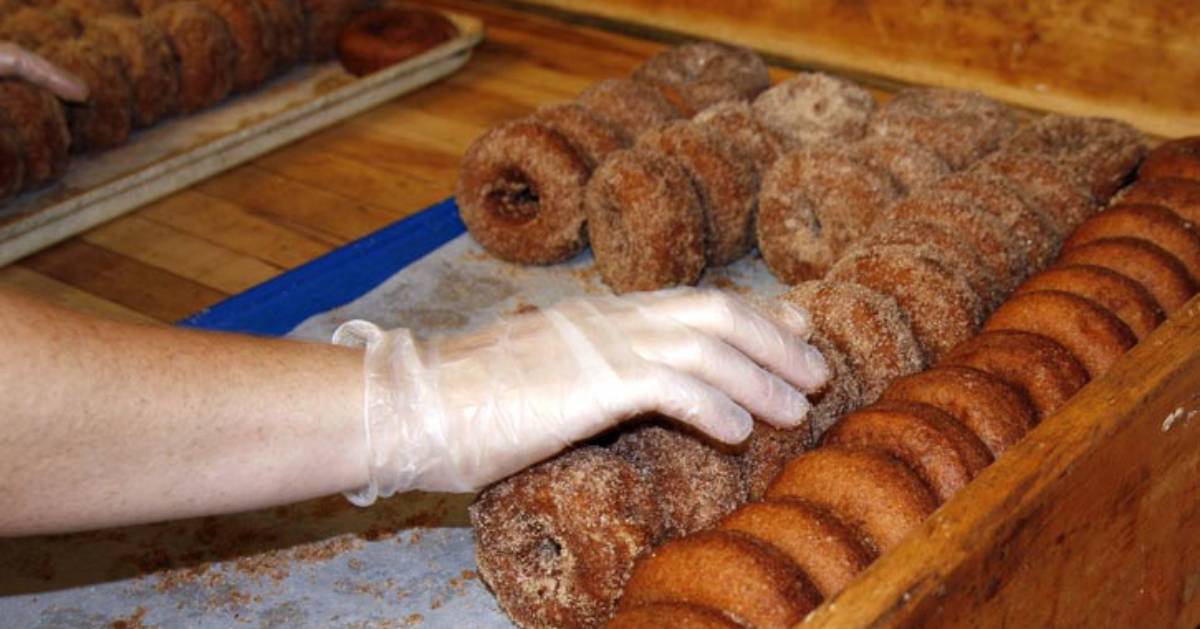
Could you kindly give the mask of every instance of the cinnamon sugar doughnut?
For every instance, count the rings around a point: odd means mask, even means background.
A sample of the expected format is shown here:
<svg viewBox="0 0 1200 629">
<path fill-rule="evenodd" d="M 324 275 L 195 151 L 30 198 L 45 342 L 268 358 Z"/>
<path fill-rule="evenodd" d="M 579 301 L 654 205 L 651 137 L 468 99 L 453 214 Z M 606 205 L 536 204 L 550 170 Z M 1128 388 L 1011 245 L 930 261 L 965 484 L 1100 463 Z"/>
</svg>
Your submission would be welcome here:
<svg viewBox="0 0 1200 629">
<path fill-rule="evenodd" d="M 909 88 L 899 92 L 888 102 L 882 106 L 869 125 L 868 135 L 906 139 L 927 147 L 938 155 L 954 170 L 961 170 L 994 150 L 1016 131 L 1018 124 L 1016 116 L 1012 109 L 979 93 L 938 88 Z"/>
<path fill-rule="evenodd" d="M 760 499 L 769 485 L 788 462 L 812 447 L 812 431 L 810 422 L 806 422 L 800 426 L 789 429 L 775 427 L 757 420 L 744 449 L 737 457 L 741 471 L 741 477 L 746 488 L 747 499 L 754 500 Z"/>
<path fill-rule="evenodd" d="M 257 0 L 199 0 L 220 17 L 227 24 L 236 52 L 236 59 L 234 67 L 234 91 L 248 91 L 257 87 L 267 79 L 276 65 L 274 31 L 270 29 L 267 14 Z"/>
<path fill-rule="evenodd" d="M 925 358 L 906 314 L 892 297 L 860 285 L 830 281 L 814 280 L 796 285 L 780 299 L 807 310 L 812 317 L 814 326 L 825 334 L 844 353 L 863 386 L 862 399 L 864 403 L 874 402 L 891 381 L 898 377 L 917 372 L 925 366 Z"/>
<path fill-rule="evenodd" d="M 124 143 L 132 130 L 132 91 L 125 72 L 116 60 L 100 52 L 93 42 L 86 38 L 58 43 L 43 50 L 44 57 L 78 77 L 88 86 L 89 98 L 85 103 L 69 103 L 67 107 L 73 150 L 77 152 L 110 148 Z"/>
<path fill-rule="evenodd" d="M 1016 331 L 986 331 L 955 347 L 942 361 L 942 365 L 971 367 L 988 373 L 1023 392 L 1034 406 L 1039 422 L 1062 406 L 1081 388 L 1088 382 L 1088 372 L 1073 354 L 1054 340 L 1039 334 Z"/>
<path fill-rule="evenodd" d="M 918 342 L 931 361 L 936 361 L 953 346 L 975 333 L 984 316 L 984 303 L 974 291 L 961 272 L 944 266 L 933 258 L 924 256 L 915 247 L 888 245 L 855 250 L 837 263 L 827 276 L 828 280 L 858 284 L 893 297 L 907 316 Z"/>
<path fill-rule="evenodd" d="M 41 53 L 43 48 L 68 42 L 79 36 L 81 31 L 78 23 L 73 20 L 68 13 L 50 8 L 41 9 L 26 7 L 6 16 L 0 24 L 0 41 L 9 41 L 29 50 Z"/>
<path fill-rule="evenodd" d="M 781 629 L 795 625 L 820 603 L 820 595 L 808 578 L 783 552 L 746 534 L 724 530 L 709 530 L 665 543 L 638 561 L 630 577 L 620 604 L 622 610 L 649 603 L 678 602 L 694 604 L 720 610 L 746 626 Z"/>
<path fill-rule="evenodd" d="M 25 156 L 20 133 L 13 118 L 9 114 L 2 104 L 0 104 L 0 205 L 18 194 L 24 187 Z"/>
<path fill-rule="evenodd" d="M 651 425 L 638 428 L 622 435 L 612 448 L 612 452 L 630 462 L 645 478 L 658 503 L 662 516 L 664 533 L 669 537 L 682 536 L 707 527 L 746 501 L 746 493 L 737 459 L 731 455 L 723 453 L 694 437 L 672 429 Z"/>
<path fill-rule="evenodd" d="M 770 85 L 766 64 L 757 54 L 746 48 L 729 46 L 707 41 L 679 45 L 656 54 L 635 70 L 632 79 L 655 86 L 687 117 L 717 103 L 734 100 L 746 101 L 755 97 Z"/>
<path fill-rule="evenodd" d="M 276 65 L 274 70 L 281 71 L 291 67 L 303 59 L 306 53 L 306 27 L 304 10 L 300 0 L 259 0 L 269 27 L 273 32 L 273 40 L 276 44 L 275 57 Z"/>
<path fill-rule="evenodd" d="M 307 24 L 306 40 L 309 60 L 317 62 L 334 58 L 338 38 L 345 27 L 354 16 L 372 6 L 373 0 L 301 0 Z"/>
<path fill-rule="evenodd" d="M 973 368 L 960 366 L 940 366 L 918 374 L 914 374 L 895 380 L 883 394 L 881 400 L 914 402 L 936 407 L 952 416 L 977 435 L 994 457 L 998 457 L 1021 438 L 1037 421 L 1036 411 L 1028 400 L 1020 391 L 993 375 Z"/>
<path fill-rule="evenodd" d="M 1013 137 L 1006 150 L 1036 153 L 1057 161 L 1069 170 L 1092 196 L 1097 203 L 1104 203 L 1128 180 L 1146 153 L 1146 146 L 1141 134 L 1129 125 L 1112 119 L 1077 117 L 1053 114 L 1048 115 L 1024 128 Z"/>
<path fill-rule="evenodd" d="M 760 177 L 782 153 L 782 147 L 772 134 L 757 121 L 750 105 L 742 101 L 727 101 L 707 108 L 694 116 L 692 121 L 728 139 L 731 146 L 743 159 L 753 164 Z"/>
<path fill-rule="evenodd" d="M 704 268 L 705 260 L 704 210 L 700 200 L 682 167 L 667 157 L 648 151 L 624 150 L 613 153 L 593 174 L 586 191 L 586 206 L 589 238 L 602 278 L 617 293 L 695 284 Z"/>
<path fill-rule="evenodd" d="M 6 112 L 16 126 L 22 150 L 23 160 L 23 189 L 28 190 L 37 188 L 61 177 L 67 168 L 71 138 L 65 112 L 58 99 L 47 90 L 23 81 L 12 79 L 0 79 L 0 109 Z"/>
<path fill-rule="evenodd" d="M 1168 177 L 1181 178 L 1187 180 L 1200 180 L 1200 136 L 1192 136 L 1164 142 L 1149 153 L 1146 157 L 1138 172 L 1139 180 L 1152 180 Z"/>
<path fill-rule="evenodd" d="M 705 250 L 708 263 L 713 266 L 723 266 L 742 258 L 753 246 L 753 230 L 759 180 L 757 174 L 750 165 L 742 161 L 727 141 L 706 128 L 686 120 L 678 120 L 642 134 L 637 141 L 637 148 L 660 152 L 679 163 L 687 173 L 700 198 L 705 218 Z"/>
<path fill-rule="evenodd" d="M 871 93 L 855 83 L 823 73 L 803 72 L 777 84 L 759 95 L 753 102 L 753 110 L 759 121 L 776 136 L 783 145 L 793 149 L 826 141 L 841 142 L 852 142 L 862 138 L 876 105 Z"/>
<path fill-rule="evenodd" d="M 1062 239 L 1067 234 L 1057 230 L 1050 219 L 1037 210 L 1031 207 L 1000 178 L 985 171 L 973 170 L 953 174 L 938 182 L 937 189 L 943 193 L 959 193 L 969 196 L 976 207 L 996 217 L 1004 227 L 1017 241 L 1024 256 L 1023 263 L 1029 269 L 1040 269 L 1049 263 L 1057 252 Z"/>
<path fill-rule="evenodd" d="M 1052 339 L 1069 350 L 1084 365 L 1092 379 L 1100 377 L 1136 343 L 1136 338 L 1127 326 L 1113 314 L 1095 302 L 1071 293 L 1053 290 L 1025 292 L 1012 297 L 996 310 L 985 324 L 984 330 L 1009 330 L 1036 333 Z"/>
<path fill-rule="evenodd" d="M 1068 234 L 1079 224 L 1099 210 L 1088 193 L 1069 171 L 1065 170 L 1054 161 L 1042 155 L 1020 151 L 1000 150 L 987 157 L 978 164 L 977 169 L 1002 177 L 1011 189 L 1017 193 L 1029 206 L 1041 212 L 1043 216 L 1049 219 L 1058 233 L 1063 235 Z"/>
<path fill-rule="evenodd" d="M 628 463 L 616 455 L 599 448 L 589 447 L 572 451 L 491 486 L 480 494 L 469 512 L 476 539 L 476 556 L 479 572 L 507 614 L 521 626 L 597 626 L 611 616 L 636 557 L 649 550 L 661 528 L 655 498 L 639 473 Z"/>
<path fill-rule="evenodd" d="M 851 368 L 849 360 L 841 350 L 818 329 L 810 335 L 809 343 L 821 352 L 830 370 L 830 376 L 825 387 L 820 391 L 808 396 L 812 405 L 808 418 L 812 436 L 811 441 L 815 441 L 826 429 L 847 413 L 865 403 L 863 392 L 864 386 L 858 373 Z M 767 480 L 772 480 L 786 462 L 784 459 Z M 752 489 L 751 497 L 757 498 L 763 494 L 765 487 L 756 492 Z"/>
<path fill-rule="evenodd" d="M 897 194 L 888 176 L 861 163 L 849 151 L 828 146 L 797 150 L 778 159 L 764 176 L 760 192 L 756 230 L 758 244 L 764 260 L 772 273 L 784 283 L 793 284 L 809 279 L 821 278 L 853 241 L 861 237 Z"/>
<path fill-rule="evenodd" d="M 929 187 L 942 178 L 950 174 L 951 170 L 946 162 L 930 149 L 911 140 L 899 137 L 877 137 L 867 138 L 852 145 L 851 150 L 869 165 L 890 175 L 901 195 L 907 195 L 914 191 Z"/>
<path fill-rule="evenodd" d="M 237 52 L 227 26 L 214 12 L 197 2 L 184 1 L 165 4 L 149 13 L 147 18 L 165 34 L 173 49 L 178 60 L 180 76 L 178 106 L 180 113 L 189 113 L 216 103 L 224 99 L 232 91 Z"/>
<path fill-rule="evenodd" d="M 587 163 L 589 170 L 595 169 L 612 152 L 630 146 L 630 140 L 619 130 L 603 120 L 584 107 L 574 103 L 564 103 L 540 108 L 531 116 L 532 120 L 549 127 L 564 137 Z"/>
<path fill-rule="evenodd" d="M 337 47 L 337 56 L 345 69 L 356 76 L 363 76 L 379 71 L 416 56 L 458 36 L 458 29 L 455 24 L 439 11 L 409 7 L 387 6 L 362 12 L 350 21 L 339 36 Z"/>
<path fill-rule="evenodd" d="M 165 34 L 150 21 L 118 14 L 111 14 L 98 17 L 87 22 L 85 26 L 87 36 L 97 43 L 102 50 L 112 51 L 128 77 L 132 91 L 132 113 L 134 125 L 138 127 L 150 126 L 176 111 L 180 86 L 179 68 L 172 48 Z"/>
<path fill-rule="evenodd" d="M 1167 208 L 1161 206 L 1145 204 L 1121 203 L 1110 207 L 1079 226 L 1064 244 L 1064 249 L 1070 249 L 1102 238 L 1121 237 L 1139 238 L 1157 245 L 1175 257 L 1184 265 L 1194 282 L 1200 281 L 1200 238 L 1194 225 L 1184 220 Z"/>
<path fill-rule="evenodd" d="M 643 83 L 625 79 L 609 79 L 597 83 L 580 94 L 577 102 L 622 131 L 627 137 L 636 138 L 644 132 L 681 117 L 681 112 L 674 106 L 657 90 Z"/>
<path fill-rule="evenodd" d="M 658 629 L 668 626 L 679 629 L 742 629 L 742 625 L 732 620 L 722 612 L 710 608 L 688 603 L 668 602 L 670 603 L 655 603 L 640 605 L 619 611 L 614 617 L 605 624 L 606 629 Z"/>
<path fill-rule="evenodd" d="M 1140 179 L 1122 193 L 1118 200 L 1123 203 L 1147 203 L 1164 206 L 1170 209 L 1182 218 L 1194 224 L 1200 224 L 1200 181 L 1195 181 L 1177 178 L 1162 178 L 1146 180 Z"/>
<path fill-rule="evenodd" d="M 864 535 L 864 540 L 871 549 L 882 553 L 896 546 L 907 533 L 921 523 L 937 506 L 936 499 L 927 486 L 906 466 L 891 456 L 878 450 L 829 446 L 813 450 L 791 462 L 767 492 L 769 498 L 793 497 L 808 501 L 827 510 L 842 522 Z"/>
<path fill-rule="evenodd" d="M 947 267 L 960 270 L 974 290 L 981 297 L 987 310 L 1002 301 L 1006 295 L 997 279 L 994 271 L 962 236 L 941 224 L 906 219 L 902 220 L 883 220 L 876 223 L 867 235 L 855 244 L 855 249 L 887 245 L 906 245 L 920 248 L 921 255 L 933 258 Z"/>
<path fill-rule="evenodd" d="M 892 401 L 879 403 L 851 413 L 825 433 L 821 444 L 878 449 L 888 453 L 912 469 L 932 490 L 939 502 L 947 501 L 993 460 L 991 454 L 978 438 L 952 416 L 932 406 L 917 403 Z"/>
<path fill-rule="evenodd" d="M 490 252 L 505 260 L 530 264 L 548 264 L 562 261 L 576 255 L 584 247 L 584 189 L 590 174 L 587 163 L 563 136 L 546 126 L 527 120 L 519 120 L 497 126 L 471 144 L 463 158 L 456 193 L 461 215 L 474 239 Z"/>
<path fill-rule="evenodd" d="M 1016 294 L 1044 290 L 1055 290 L 1067 292 L 1092 300 L 1118 317 L 1131 331 L 1139 341 L 1155 329 L 1163 320 L 1163 313 L 1159 305 L 1145 287 L 1124 275 L 1103 267 L 1091 265 L 1068 265 L 1054 267 L 1032 277 L 1018 287 Z"/>
<path fill-rule="evenodd" d="M 718 523 L 717 528 L 742 532 L 767 543 L 780 550 L 807 574 L 824 598 L 830 599 L 843 589 L 854 577 L 868 566 L 875 556 L 856 532 L 847 527 L 827 511 L 811 503 L 792 498 L 780 498 L 744 505 Z"/>
<path fill-rule="evenodd" d="M 133 3 L 127 0 L 41 0 L 32 4 L 39 7 L 51 8 L 69 17 L 79 24 L 95 18 L 113 15 L 121 15 L 133 17 L 137 17 L 137 10 Z"/>
<path fill-rule="evenodd" d="M 1105 238 L 1063 251 L 1057 260 L 1058 265 L 1090 264 L 1107 268 L 1126 276 L 1142 285 L 1152 294 L 1168 317 L 1185 304 L 1196 291 L 1196 284 L 1180 261 L 1157 245 L 1139 238 L 1121 237 L 1117 238 Z"/>
</svg>

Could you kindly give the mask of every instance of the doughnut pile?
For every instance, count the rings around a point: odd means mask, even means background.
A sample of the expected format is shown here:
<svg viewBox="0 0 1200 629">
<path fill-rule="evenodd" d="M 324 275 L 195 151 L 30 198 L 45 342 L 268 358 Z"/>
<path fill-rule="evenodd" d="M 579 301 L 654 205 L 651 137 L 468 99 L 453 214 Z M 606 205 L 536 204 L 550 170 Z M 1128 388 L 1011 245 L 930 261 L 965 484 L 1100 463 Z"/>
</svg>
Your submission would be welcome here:
<svg viewBox="0 0 1200 629">
<path fill-rule="evenodd" d="M 741 506 L 709 530 L 669 541 L 637 560 L 611 626 L 638 628 L 655 626 L 643 610 L 685 605 L 693 615 L 724 619 L 700 626 L 786 627 L 795 624 L 814 608 L 808 597 L 794 596 L 792 605 L 779 605 L 780 598 L 811 583 L 825 599 L 834 596 L 875 557 L 900 543 L 904 536 L 1032 428 L 1064 404 L 1090 380 L 1104 376 L 1116 360 L 1178 308 L 1158 299 L 1154 287 L 1179 284 L 1167 297 L 1186 300 L 1196 293 L 1198 275 L 1185 261 L 1195 255 L 1200 236 L 1177 197 L 1160 193 L 1162 180 L 1173 180 L 1172 187 L 1196 182 L 1200 169 L 1188 179 L 1178 166 L 1156 179 L 1154 165 L 1175 159 L 1182 140 L 1165 144 L 1145 157 L 1144 175 L 1103 210 L 1076 225 L 1047 269 L 1029 276 L 987 319 L 980 334 L 955 345 L 928 370 L 894 379 L 875 403 L 848 414 L 823 433 L 819 447 L 792 460 L 767 489 L 764 499 Z M 1108 159 L 1092 162 L 1095 170 L 1065 169 L 1090 195 L 1126 179 L 1137 162 L 1129 158 L 1119 170 Z M 718 533 L 732 530 L 746 536 L 735 553 Z M 758 566 L 781 554 L 791 560 L 791 570 L 779 565 L 769 572 Z M 718 568 L 708 563 L 720 547 L 735 559 Z M 1015 154 L 1030 149 L 1017 138 L 1000 150 Z M 1111 247 L 1101 255 L 1076 254 L 1098 243 Z M 1176 206 L 1149 204 L 1150 199 L 1176 199 Z M 1087 141 L 1075 145 L 1081 153 L 1096 155 Z M 1046 130 L 1036 122 L 1028 132 L 1039 135 Z M 1112 137 L 1101 133 L 1096 140 L 1108 144 Z M 1155 252 L 1151 255 L 1122 255 L 1132 251 Z"/>
<path fill-rule="evenodd" d="M 62 103 L 45 89 L 18 79 L 0 79 L 0 204 L 22 192 L 40 188 L 62 177 L 71 153 L 105 150 L 123 144 L 136 129 L 146 128 L 177 114 L 185 114 L 216 104 L 235 92 L 248 91 L 299 62 L 331 59 L 337 37 L 351 17 L 373 5 L 373 0 L 11 0 L 0 4 L 0 41 L 11 41 L 38 53 L 82 78 L 91 92 L 86 104 Z"/>
</svg>

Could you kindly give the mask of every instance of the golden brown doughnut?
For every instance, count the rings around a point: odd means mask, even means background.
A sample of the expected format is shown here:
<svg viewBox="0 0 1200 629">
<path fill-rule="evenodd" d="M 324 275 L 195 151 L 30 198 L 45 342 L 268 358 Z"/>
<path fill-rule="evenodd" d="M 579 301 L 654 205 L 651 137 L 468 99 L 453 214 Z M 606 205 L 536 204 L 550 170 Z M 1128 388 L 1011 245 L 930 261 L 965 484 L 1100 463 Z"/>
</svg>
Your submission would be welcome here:
<svg viewBox="0 0 1200 629">
<path fill-rule="evenodd" d="M 875 555 L 856 532 L 847 527 L 827 511 L 811 503 L 792 498 L 779 498 L 744 505 L 719 522 L 718 529 L 739 531 L 772 545 L 784 553 L 807 574 L 825 599 L 832 598 L 873 561 Z"/>
<path fill-rule="evenodd" d="M 994 150 L 1016 130 L 1019 121 L 1012 109 L 979 93 L 938 88 L 908 88 L 900 91 L 888 102 L 882 106 L 869 125 L 869 135 L 908 139 L 927 147 L 939 155 L 954 170 L 961 170 Z"/>
<path fill-rule="evenodd" d="M 632 79 L 655 86 L 687 117 L 715 104 L 728 101 L 748 101 L 770 86 L 766 63 L 750 49 L 706 41 L 684 44 L 667 49 L 653 56 L 632 73 Z"/>
<path fill-rule="evenodd" d="M 531 120 L 549 127 L 564 137 L 587 163 L 589 170 L 594 170 L 611 152 L 630 146 L 630 140 L 619 130 L 580 105 L 573 103 L 565 103 L 540 108 L 531 116 Z"/>
<path fill-rule="evenodd" d="M 1182 218 L 1194 224 L 1200 224 L 1200 181 L 1175 178 L 1160 178 L 1162 179 L 1139 180 L 1125 190 L 1119 198 L 1122 203 L 1147 203 L 1164 206 L 1170 209 Z"/>
<path fill-rule="evenodd" d="M 1128 327 L 1111 312 L 1089 299 L 1070 293 L 1054 290 L 1041 290 L 1022 293 L 1011 297 L 993 313 L 984 326 L 984 331 L 1022 331 L 1039 334 L 1054 340 L 1067 349 L 1085 366 L 1091 379 L 1099 378 L 1136 343 L 1136 338 Z"/>
<path fill-rule="evenodd" d="M 1097 203 L 1105 203 L 1129 179 L 1146 153 L 1146 144 L 1140 133 L 1130 125 L 1116 120 L 1051 114 L 1043 117 L 1016 133 L 1004 150 L 1041 154 L 1057 161 L 1070 171 L 1089 192 Z"/>
<path fill-rule="evenodd" d="M 931 257 L 945 266 L 960 270 L 976 293 L 981 297 L 986 308 L 990 310 L 1007 296 L 997 278 L 994 270 L 961 235 L 942 224 L 906 219 L 893 220 L 882 220 L 874 224 L 866 236 L 855 243 L 854 248 L 868 248 L 873 246 L 904 245 L 918 247 L 922 256 Z"/>
<path fill-rule="evenodd" d="M 1002 149 L 987 157 L 978 164 L 977 169 L 1001 176 L 1014 191 L 1032 207 L 1040 211 L 1051 220 L 1059 234 L 1067 234 L 1099 209 L 1088 193 L 1070 171 L 1066 170 L 1053 160 L 1040 154 Z"/>
<path fill-rule="evenodd" d="M 639 560 L 633 570 L 620 603 L 622 610 L 649 603 L 672 602 L 690 603 L 723 611 L 733 619 L 747 626 L 783 629 L 795 625 L 820 603 L 821 597 L 806 575 L 783 552 L 746 534 L 724 530 L 709 530 L 667 542 Z"/>
<path fill-rule="evenodd" d="M 1023 393 L 995 376 L 974 368 L 958 366 L 939 366 L 923 372 L 898 379 L 883 393 L 882 400 L 917 402 L 935 407 L 949 414 L 975 433 L 996 458 L 1018 441 L 1037 421 L 1036 411 Z"/>
<path fill-rule="evenodd" d="M 1015 331 L 986 331 L 955 347 L 942 361 L 942 365 L 971 367 L 991 374 L 1024 393 L 1036 409 L 1039 422 L 1059 408 L 1088 382 L 1088 371 L 1071 352 L 1055 341 L 1042 335 Z"/>
<path fill-rule="evenodd" d="M 604 625 L 608 629 L 660 629 L 667 626 L 680 629 L 742 629 L 742 625 L 732 620 L 720 611 L 694 604 L 673 602 L 671 603 L 650 603 L 622 610 Z"/>
<path fill-rule="evenodd" d="M 643 133 L 681 117 L 680 111 L 673 105 L 656 89 L 644 83 L 626 79 L 608 79 L 595 84 L 579 95 L 577 102 L 622 131 L 626 136 L 635 139 Z"/>
<path fill-rule="evenodd" d="M 767 498 L 793 497 L 811 502 L 827 510 L 845 524 L 862 533 L 872 548 L 882 553 L 897 545 L 906 534 L 921 523 L 937 507 L 936 499 L 927 486 L 905 465 L 889 455 L 877 450 L 829 446 L 813 450 L 792 461 L 768 490 Z"/>
<path fill-rule="evenodd" d="M 786 147 L 793 149 L 811 146 L 823 142 L 852 143 L 862 138 L 876 106 L 874 99 L 868 91 L 854 82 L 819 72 L 802 72 L 769 88 L 755 98 L 752 107 L 757 118 Z"/>
<path fill-rule="evenodd" d="M 353 75 L 362 76 L 378 71 L 420 54 L 456 37 L 459 29 L 439 11 L 415 8 L 385 7 L 363 12 L 353 18 L 344 28 L 338 38 L 337 55 L 343 66 Z"/>
<path fill-rule="evenodd" d="M 696 283 L 705 266 L 703 206 L 685 171 L 675 161 L 654 152 L 635 150 L 615 151 L 594 173 L 586 188 L 586 206 L 588 235 L 601 277 L 616 293 L 649 290 Z"/>
<path fill-rule="evenodd" d="M 1148 154 L 1139 171 L 1139 180 L 1151 180 L 1169 177 L 1173 177 L 1196 181 L 1200 181 L 1200 137 L 1193 136 L 1177 139 L 1166 142 L 1157 147 Z"/>
<path fill-rule="evenodd" d="M 760 178 L 770 166 L 782 153 L 782 148 L 777 139 L 755 118 L 750 105 L 742 101 L 726 101 L 707 108 L 694 116 L 692 121 L 729 139 L 731 147 L 755 167 Z"/>
<path fill-rule="evenodd" d="M 931 489 L 940 502 L 947 501 L 993 460 L 992 456 L 978 437 L 950 415 L 933 406 L 914 402 L 888 401 L 877 403 L 851 413 L 828 430 L 822 438 L 822 445 L 878 449 L 888 453 L 912 469 Z"/>
<path fill-rule="evenodd" d="M 1057 290 L 1075 294 L 1093 301 L 1111 312 L 1127 325 L 1139 341 L 1155 329 L 1163 320 L 1163 313 L 1161 308 L 1144 286 L 1120 273 L 1096 265 L 1069 265 L 1054 267 L 1030 278 L 1017 289 L 1016 294 L 1042 290 Z"/>
<path fill-rule="evenodd" d="M 114 55 L 122 65 L 132 90 L 132 114 L 135 127 L 149 126 L 177 111 L 180 86 L 179 66 L 172 48 L 165 34 L 151 21 L 118 14 L 112 14 L 94 18 L 85 23 L 86 35 L 102 49 Z"/>
<path fill-rule="evenodd" d="M 708 263 L 713 266 L 724 266 L 745 256 L 753 246 L 753 229 L 759 179 L 753 167 L 740 159 L 727 140 L 704 127 L 685 120 L 678 120 L 646 132 L 639 137 L 636 144 L 639 149 L 653 150 L 673 159 L 684 168 L 700 197 L 705 217 L 705 249 Z"/>
<path fill-rule="evenodd" d="M 1130 237 L 1143 239 L 1160 247 L 1175 257 L 1183 264 L 1194 282 L 1200 282 L 1200 238 L 1194 224 L 1187 222 L 1169 209 L 1161 206 L 1144 204 L 1120 203 L 1110 207 L 1079 226 L 1064 244 L 1064 249 L 1070 249 L 1103 238 Z"/>
<path fill-rule="evenodd" d="M 180 82 L 178 106 L 181 113 L 188 113 L 214 104 L 224 99 L 232 91 L 237 52 L 231 35 L 223 20 L 209 9 L 197 2 L 170 2 L 154 10 L 146 17 L 165 34 L 173 49 L 179 62 Z"/>
<path fill-rule="evenodd" d="M 476 558 L 481 578 L 488 584 L 506 613 L 522 626 L 597 626 L 612 615 L 636 557 L 649 550 L 660 534 L 661 522 L 654 495 L 638 471 L 620 457 L 601 448 L 585 447 L 558 457 L 491 486 L 481 493 L 469 511 L 476 538 Z"/>
<path fill-rule="evenodd" d="M 591 172 L 586 162 L 563 136 L 548 127 L 529 120 L 517 120 L 497 126 L 472 143 L 462 160 L 456 194 L 461 216 L 473 238 L 491 253 L 505 260 L 530 264 L 548 264 L 563 261 L 577 254 L 584 247 L 584 190 Z"/>
<path fill-rule="evenodd" d="M 65 111 L 59 100 L 47 90 L 19 80 L 9 79 L 0 79 L 0 109 L 4 110 L 12 120 L 18 132 L 24 160 L 22 169 L 24 190 L 35 189 L 61 177 L 67 168 L 71 138 Z"/>
<path fill-rule="evenodd" d="M 1089 264 L 1108 268 L 1140 283 L 1152 294 L 1168 317 L 1186 303 L 1196 291 L 1196 285 L 1187 270 L 1179 260 L 1158 246 L 1139 238 L 1121 237 L 1117 238 L 1105 238 L 1063 251 L 1058 258 L 1057 265 Z"/>
<path fill-rule="evenodd" d="M 53 44 L 42 51 L 46 58 L 60 67 L 78 76 L 88 86 L 89 98 L 85 103 L 71 103 L 67 105 L 67 114 L 71 130 L 72 150 L 78 152 L 111 148 L 125 143 L 132 129 L 132 90 L 124 70 L 115 59 L 102 53 L 92 40 L 85 38 Z"/>
</svg>

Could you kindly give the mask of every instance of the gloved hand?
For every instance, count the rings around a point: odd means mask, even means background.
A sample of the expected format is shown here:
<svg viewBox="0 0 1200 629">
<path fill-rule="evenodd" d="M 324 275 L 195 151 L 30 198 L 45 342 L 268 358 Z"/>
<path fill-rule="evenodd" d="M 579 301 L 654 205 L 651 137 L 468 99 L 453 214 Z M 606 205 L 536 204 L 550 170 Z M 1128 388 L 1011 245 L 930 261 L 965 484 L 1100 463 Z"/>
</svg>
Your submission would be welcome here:
<svg viewBox="0 0 1200 629">
<path fill-rule="evenodd" d="M 333 338 L 337 344 L 367 347 L 365 420 L 371 484 L 347 497 L 361 506 L 403 490 L 472 491 L 550 456 L 569 445 L 637 415 L 656 412 L 694 426 L 719 440 L 736 444 L 752 431 L 752 415 L 783 428 L 797 425 L 811 408 L 803 393 L 818 390 L 828 377 L 828 368 L 820 353 L 806 343 L 811 320 L 806 312 L 781 302 L 771 317 L 726 293 L 685 289 L 627 296 L 569 300 L 549 309 L 507 318 L 476 332 L 418 341 L 407 329 L 384 332 L 369 322 L 353 321 L 340 326 Z"/>
<path fill-rule="evenodd" d="M 49 90 L 64 100 L 81 102 L 88 99 L 88 89 L 85 83 L 74 75 L 56 66 L 42 57 L 19 46 L 8 42 L 0 42 L 0 77 L 15 76 L 39 85 Z"/>
</svg>

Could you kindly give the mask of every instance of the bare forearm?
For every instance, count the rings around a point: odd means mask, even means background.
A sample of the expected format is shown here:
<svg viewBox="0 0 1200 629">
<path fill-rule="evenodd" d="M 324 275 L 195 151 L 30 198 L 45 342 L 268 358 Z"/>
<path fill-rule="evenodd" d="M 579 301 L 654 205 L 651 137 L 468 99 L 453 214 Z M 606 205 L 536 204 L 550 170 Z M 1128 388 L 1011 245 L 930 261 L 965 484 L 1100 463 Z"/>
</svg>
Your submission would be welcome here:
<svg viewBox="0 0 1200 629">
<path fill-rule="evenodd" d="M 0 291 L 0 499 L 0 535 L 51 532 L 252 509 L 356 488 L 365 482 L 364 446 L 361 428 L 362 394 L 361 354 L 330 346 L 118 324 L 85 318 Z"/>
</svg>

